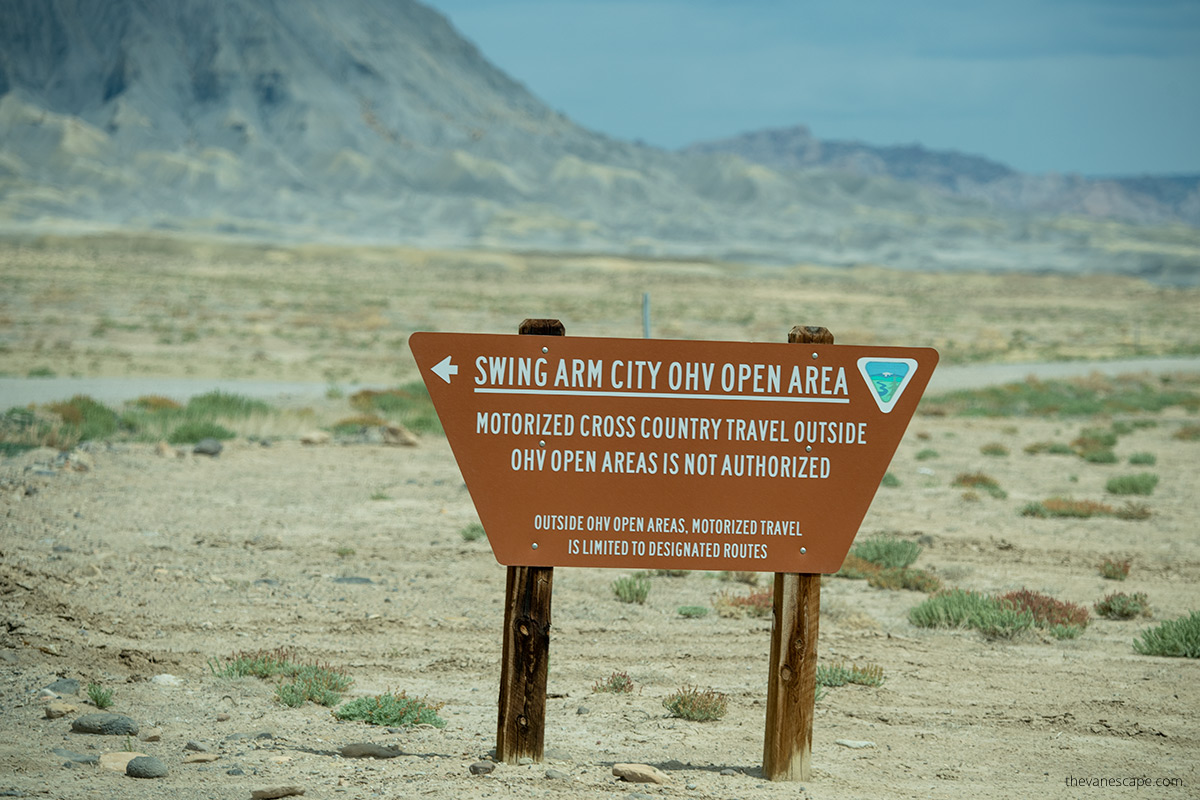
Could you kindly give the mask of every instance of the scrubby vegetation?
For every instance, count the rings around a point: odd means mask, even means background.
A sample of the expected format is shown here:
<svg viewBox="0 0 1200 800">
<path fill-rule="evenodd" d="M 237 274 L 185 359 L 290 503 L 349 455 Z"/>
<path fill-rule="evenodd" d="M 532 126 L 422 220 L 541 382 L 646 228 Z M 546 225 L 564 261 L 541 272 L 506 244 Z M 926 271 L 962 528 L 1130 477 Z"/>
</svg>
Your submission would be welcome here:
<svg viewBox="0 0 1200 800">
<path fill-rule="evenodd" d="M 1131 595 L 1123 593 L 1111 593 L 1093 605 L 1098 615 L 1110 619 L 1124 620 L 1140 616 L 1149 617 L 1153 615 L 1148 598 L 1145 593 L 1135 593 Z"/>
<path fill-rule="evenodd" d="M 379 726 L 394 727 L 403 727 L 412 725 L 427 724 L 439 728 L 445 727 L 446 723 L 438 714 L 443 704 L 431 704 L 424 700 L 408 697 L 404 691 L 397 693 L 388 693 L 360 698 L 346 703 L 333 711 L 333 716 L 341 720 L 356 720 Z"/>
<path fill-rule="evenodd" d="M 1176 406 L 1194 411 L 1200 408 L 1200 395 L 1192 385 L 1180 386 L 1160 379 L 1143 376 L 1123 376 L 1107 378 L 1092 376 L 1087 378 L 1068 380 L 1040 380 L 1032 378 L 1022 382 L 975 390 L 964 390 L 922 399 L 922 408 L 969 416 L 1003 417 L 1027 415 L 1038 416 L 1090 416 L 1104 414 L 1159 411 Z"/>
<path fill-rule="evenodd" d="M 919 627 L 958 627 L 973 628 L 992 638 L 1009 638 L 1034 626 L 1043 629 L 1056 638 L 1074 638 L 1081 634 L 1088 624 L 1088 610 L 1077 604 L 1057 600 L 1045 594 L 1023 589 L 996 596 L 958 589 L 939 592 L 909 611 L 910 622 Z"/>
<path fill-rule="evenodd" d="M 727 711 L 728 699 L 726 695 L 711 689 L 701 690 L 697 687 L 685 685 L 663 700 L 663 706 L 670 712 L 671 716 L 693 721 L 714 721 L 724 716 Z"/>
<path fill-rule="evenodd" d="M 1200 658 L 1200 611 L 1193 611 L 1188 616 L 1164 622 L 1157 626 L 1142 633 L 1141 638 L 1134 641 L 1133 646 L 1135 651 L 1141 654 L 1174 657 Z"/>
<path fill-rule="evenodd" d="M 223 678 L 255 677 L 268 680 L 277 678 L 276 697 L 281 703 L 290 707 L 298 707 L 308 701 L 327 706 L 335 706 L 354 683 L 343 669 L 316 662 L 297 662 L 295 650 L 282 647 L 270 650 L 240 651 L 223 660 L 210 659 L 208 665 L 213 675 Z"/>
<path fill-rule="evenodd" d="M 650 578 L 641 575 L 623 576 L 615 580 L 610 586 L 618 600 L 624 603 L 637 604 L 641 605 L 645 603 L 650 591 L 651 585 Z"/>
<path fill-rule="evenodd" d="M 905 589 L 926 592 L 934 592 L 941 588 L 941 581 L 929 572 L 911 567 L 922 551 L 919 544 L 890 535 L 870 537 L 856 543 L 851 549 L 837 575 L 844 578 L 865 580 L 873 587 L 892 590 Z"/>
</svg>

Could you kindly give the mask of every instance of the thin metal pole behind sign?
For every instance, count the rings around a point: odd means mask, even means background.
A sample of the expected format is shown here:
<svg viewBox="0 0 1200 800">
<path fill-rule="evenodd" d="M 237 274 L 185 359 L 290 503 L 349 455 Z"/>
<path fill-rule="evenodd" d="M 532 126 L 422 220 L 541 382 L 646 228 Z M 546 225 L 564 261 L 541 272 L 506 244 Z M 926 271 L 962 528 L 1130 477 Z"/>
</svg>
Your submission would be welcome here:
<svg viewBox="0 0 1200 800">
<path fill-rule="evenodd" d="M 647 339 L 651 338 L 650 325 L 650 294 L 644 291 L 642 298 L 643 338 Z"/>
<path fill-rule="evenodd" d="M 764 776 L 771 781 L 808 780 L 811 775 L 811 747 L 816 685 L 817 648 L 820 598 L 820 574 L 775 573 L 763 765 Z M 796 326 L 789 332 L 788 343 L 815 345 L 833 344 L 834 336 L 826 328 Z"/>
<path fill-rule="evenodd" d="M 544 758 L 544 740 L 553 568 L 510 566 L 507 570 L 505 609 L 497 730 L 496 760 L 514 764 L 526 756 L 539 763 Z M 565 328 L 559 320 L 527 319 L 521 323 L 519 334 L 565 336 Z"/>
</svg>

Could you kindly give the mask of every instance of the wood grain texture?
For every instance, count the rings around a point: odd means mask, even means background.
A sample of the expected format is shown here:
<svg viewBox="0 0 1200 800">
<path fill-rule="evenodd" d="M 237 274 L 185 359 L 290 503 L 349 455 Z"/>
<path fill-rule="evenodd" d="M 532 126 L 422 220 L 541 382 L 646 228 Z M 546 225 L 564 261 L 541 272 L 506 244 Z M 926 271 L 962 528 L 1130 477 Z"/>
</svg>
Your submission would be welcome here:
<svg viewBox="0 0 1200 800">
<path fill-rule="evenodd" d="M 773 781 L 808 780 L 811 775 L 812 730 L 815 702 L 820 596 L 820 575 L 776 573 L 775 577 L 767 695 L 767 704 L 763 764 L 764 777 Z M 799 344 L 834 344 L 834 337 L 828 329 L 815 326 L 796 326 L 789 332 L 788 342 Z"/>
<path fill-rule="evenodd" d="M 543 761 L 546 699 L 553 576 L 553 567 L 508 567 L 507 573 L 501 673 L 498 707 L 496 759 L 514 764 L 526 756 L 538 762 Z M 521 335 L 565 335 L 565 327 L 561 321 L 553 319 L 525 319 L 518 328 Z"/>
</svg>

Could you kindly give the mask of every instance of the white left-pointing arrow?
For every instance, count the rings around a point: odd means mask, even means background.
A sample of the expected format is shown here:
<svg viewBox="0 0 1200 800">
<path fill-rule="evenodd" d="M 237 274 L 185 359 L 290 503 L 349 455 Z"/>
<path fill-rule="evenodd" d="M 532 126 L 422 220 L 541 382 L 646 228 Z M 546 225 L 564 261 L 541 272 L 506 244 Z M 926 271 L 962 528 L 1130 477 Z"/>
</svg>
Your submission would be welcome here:
<svg viewBox="0 0 1200 800">
<path fill-rule="evenodd" d="M 448 384 L 451 382 L 451 376 L 457 375 L 459 371 L 459 367 L 451 363 L 451 356 L 448 356 L 431 368 L 433 372 L 439 376 L 444 381 Z"/>
</svg>

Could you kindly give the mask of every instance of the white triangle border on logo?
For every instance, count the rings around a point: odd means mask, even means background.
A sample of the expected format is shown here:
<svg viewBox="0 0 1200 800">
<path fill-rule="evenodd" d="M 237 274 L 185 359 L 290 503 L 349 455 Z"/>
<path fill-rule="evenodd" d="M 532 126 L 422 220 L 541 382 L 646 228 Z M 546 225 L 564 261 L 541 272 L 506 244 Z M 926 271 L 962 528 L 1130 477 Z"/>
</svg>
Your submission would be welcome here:
<svg viewBox="0 0 1200 800">
<path fill-rule="evenodd" d="M 918 363 L 915 359 L 880 356 L 859 358 L 857 362 L 858 369 L 868 387 L 871 396 L 875 401 L 882 413 L 888 414 L 900 398 L 907 386 L 915 375 L 918 368 Z M 885 402 L 879 395 L 866 369 L 866 365 L 871 362 L 895 362 L 907 364 L 909 368 L 890 400 Z"/>
</svg>

